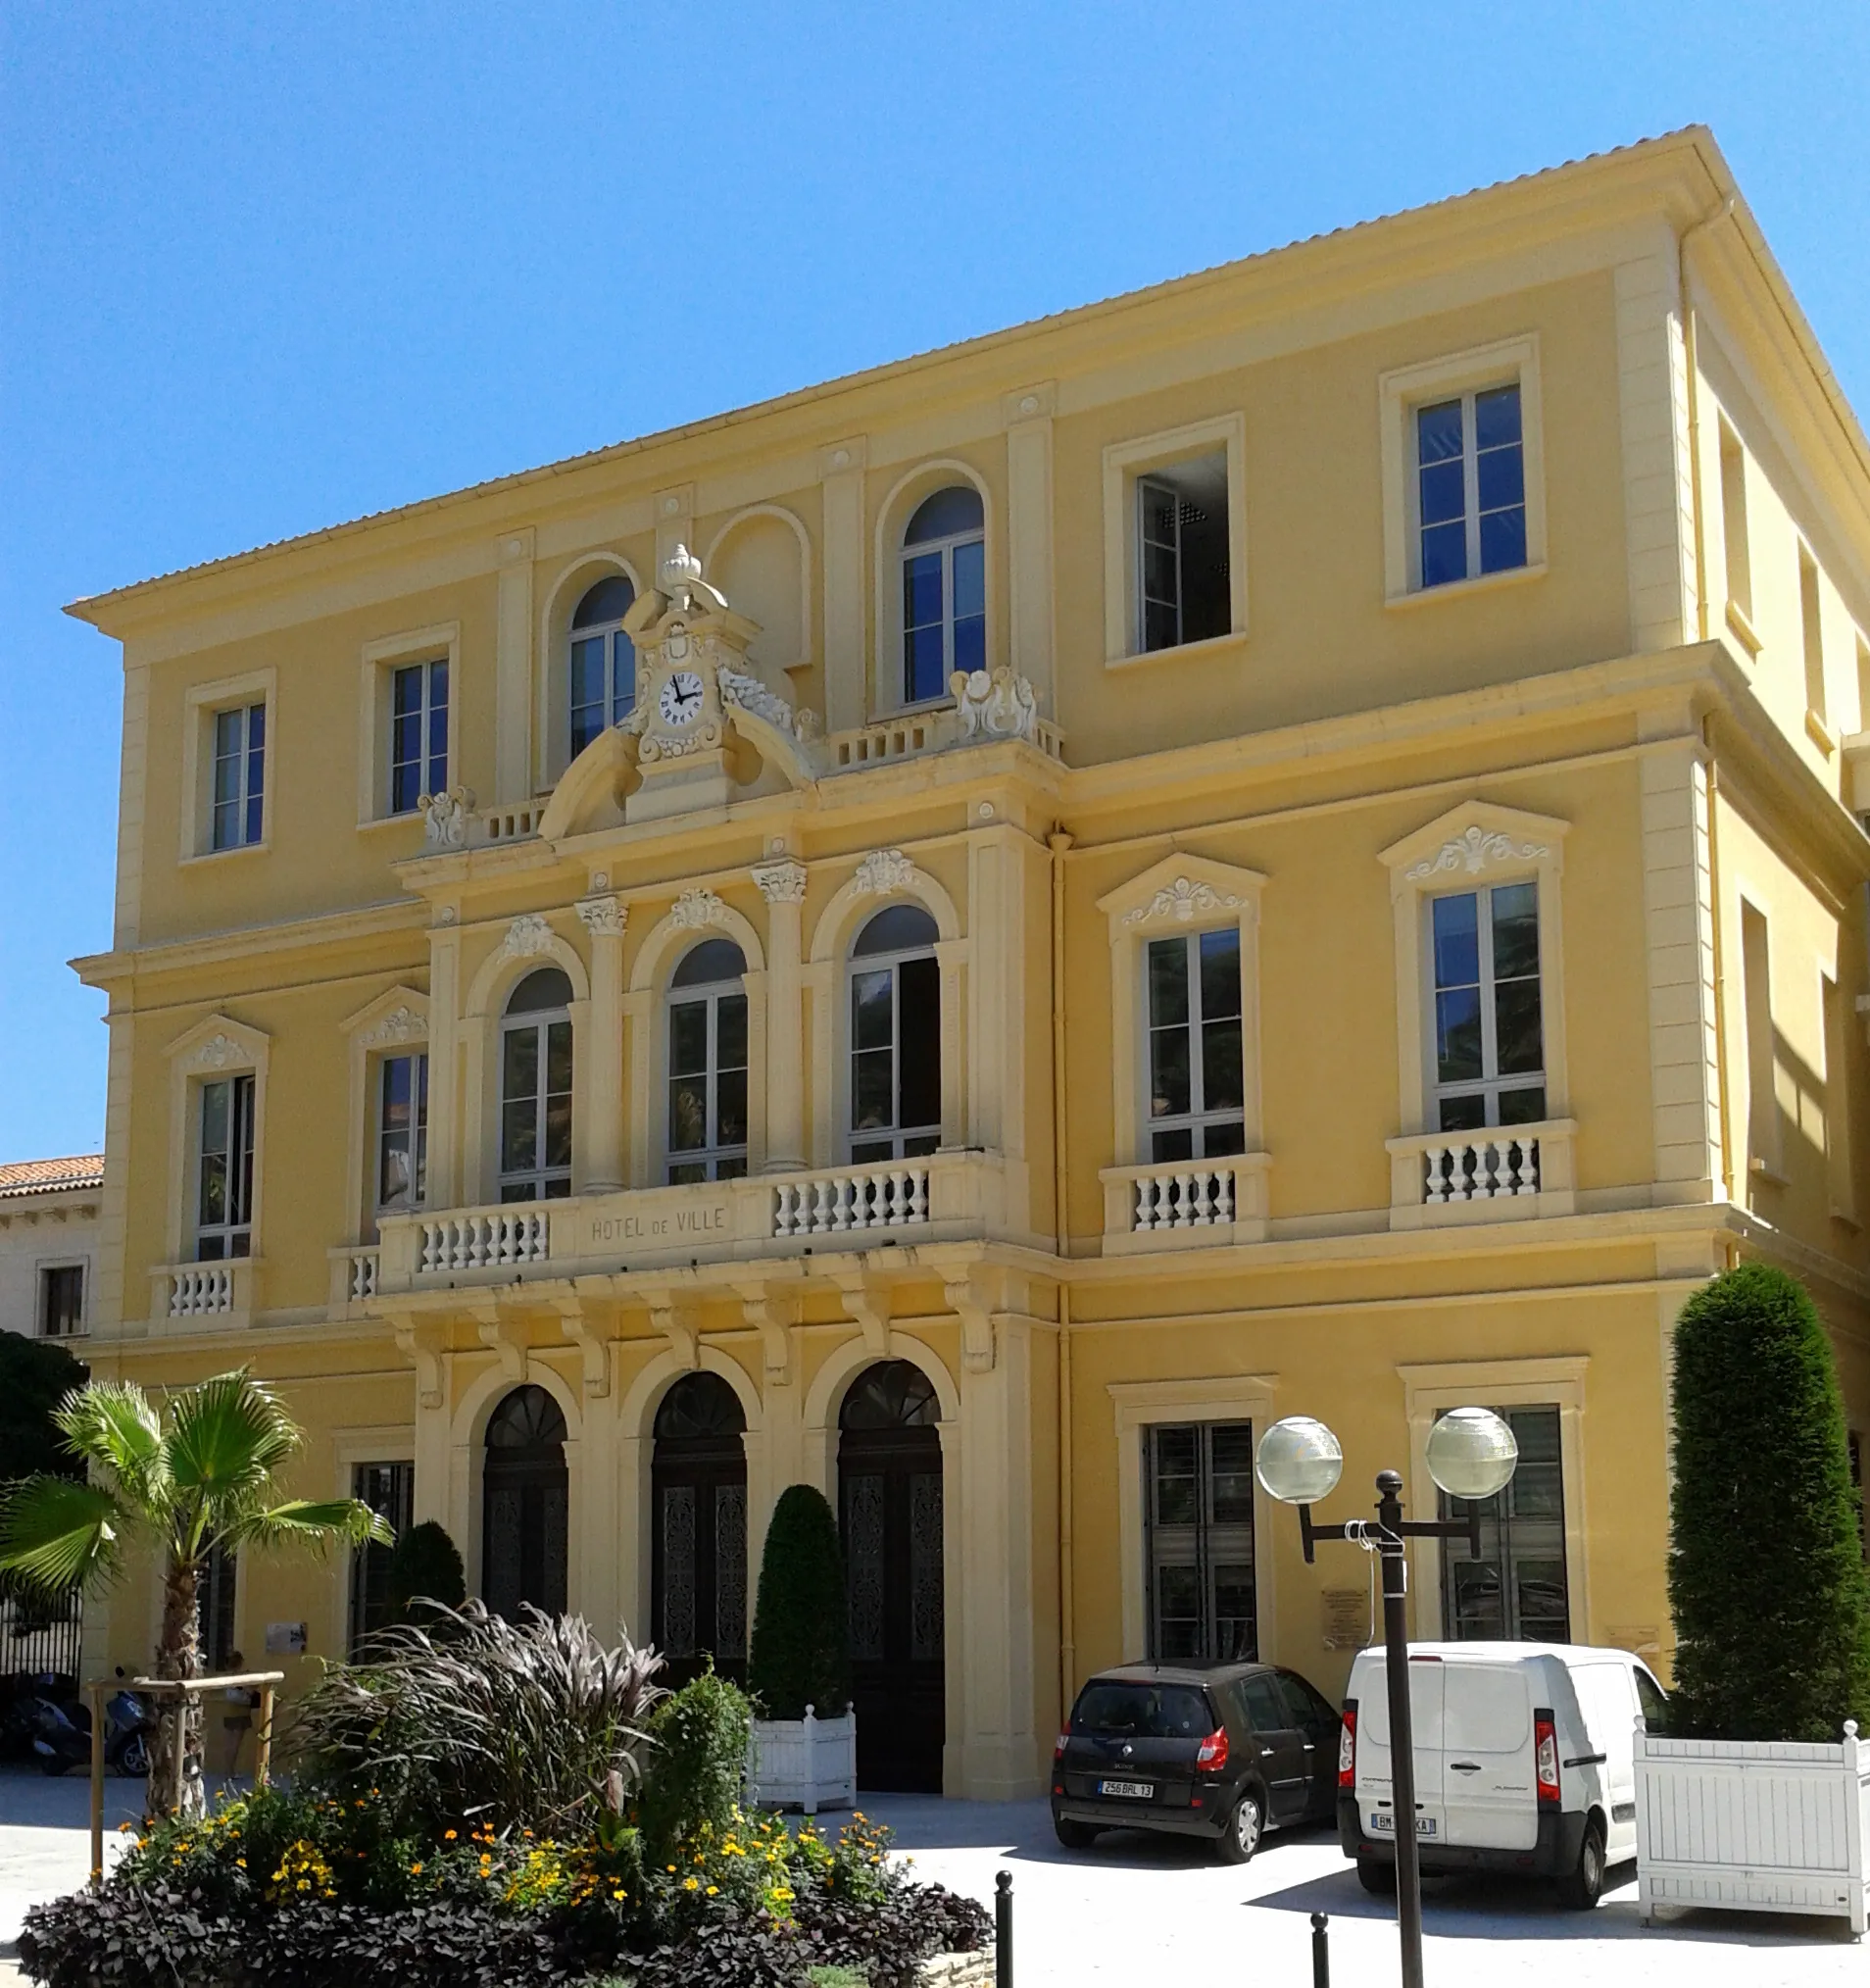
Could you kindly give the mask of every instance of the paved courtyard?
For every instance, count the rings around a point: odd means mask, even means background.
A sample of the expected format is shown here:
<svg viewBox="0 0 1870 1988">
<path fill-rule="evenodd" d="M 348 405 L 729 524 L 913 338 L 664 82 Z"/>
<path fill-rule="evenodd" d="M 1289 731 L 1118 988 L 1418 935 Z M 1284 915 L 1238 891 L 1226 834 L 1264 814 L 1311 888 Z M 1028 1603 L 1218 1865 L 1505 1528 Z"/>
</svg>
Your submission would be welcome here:
<svg viewBox="0 0 1870 1988">
<path fill-rule="evenodd" d="M 1329 1913 L 1336 1988 L 1373 1988 L 1396 1979 L 1396 1929 L 1382 1903 L 1365 1896 L 1326 1832 L 1272 1838 L 1246 1868 L 1221 1867 L 1194 1847 L 1132 1835 L 1106 1836 L 1091 1853 L 1067 1854 L 1055 1843 L 1045 1804 L 954 1803 L 919 1797 L 872 1796 L 864 1814 L 889 1822 L 918 1874 L 991 1903 L 996 1870 L 1010 1869 L 1015 1884 L 1017 1979 L 1023 1987 L 1252 1980 L 1259 1988 L 1309 1988 L 1309 1913 Z M 1639 1923 L 1633 1868 L 1593 1914 L 1573 1914 L 1550 1905 L 1538 1889 L 1477 1880 L 1438 1892 L 1426 1905 L 1429 1988 L 1647 1988 L 1683 1981 L 1703 1988 L 1814 1988 L 1870 1976 L 1870 1956 L 1839 1922 L 1696 1913 L 1647 1930 Z M 16 1981 L 15 1943 L 27 1905 L 84 1882 L 88 1856 L 88 1784 L 11 1769 L 0 1771 L 0 1985 Z M 107 1781 L 107 1830 L 140 1813 L 141 1783 Z"/>
</svg>

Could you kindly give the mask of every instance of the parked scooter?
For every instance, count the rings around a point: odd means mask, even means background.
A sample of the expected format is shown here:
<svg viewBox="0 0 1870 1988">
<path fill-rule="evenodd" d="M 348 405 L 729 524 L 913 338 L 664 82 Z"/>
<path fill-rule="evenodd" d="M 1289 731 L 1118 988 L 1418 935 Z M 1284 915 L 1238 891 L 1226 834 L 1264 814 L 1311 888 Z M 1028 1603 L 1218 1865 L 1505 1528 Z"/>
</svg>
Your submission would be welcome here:
<svg viewBox="0 0 1870 1988">
<path fill-rule="evenodd" d="M 32 1749 L 42 1772 L 51 1776 L 61 1775 L 75 1766 L 88 1766 L 91 1756 L 91 1717 L 88 1708 L 78 1702 L 65 1705 L 44 1697 L 31 1702 Z M 146 1702 L 133 1692 L 122 1688 L 105 1702 L 105 1764 L 114 1772 L 138 1778 L 149 1772 L 151 1736 L 156 1722 Z"/>
</svg>

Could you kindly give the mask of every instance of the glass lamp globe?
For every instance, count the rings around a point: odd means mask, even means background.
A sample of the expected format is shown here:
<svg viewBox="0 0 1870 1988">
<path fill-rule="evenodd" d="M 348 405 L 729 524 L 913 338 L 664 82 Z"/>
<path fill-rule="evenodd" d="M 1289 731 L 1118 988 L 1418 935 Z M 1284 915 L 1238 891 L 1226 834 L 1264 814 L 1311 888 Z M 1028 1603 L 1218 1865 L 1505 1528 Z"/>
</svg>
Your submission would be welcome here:
<svg viewBox="0 0 1870 1988">
<path fill-rule="evenodd" d="M 1503 1489 L 1513 1476 L 1518 1459 L 1517 1443 L 1506 1421 L 1489 1409 L 1462 1406 L 1437 1418 L 1427 1438 L 1426 1460 L 1431 1478 L 1449 1496 L 1475 1501 L 1488 1499 Z"/>
<path fill-rule="evenodd" d="M 1343 1453 L 1337 1437 L 1324 1423 L 1308 1416 L 1284 1417 L 1267 1428 L 1259 1443 L 1255 1470 L 1260 1485 L 1273 1499 L 1296 1506 L 1320 1502 L 1336 1488 L 1343 1471 Z"/>
</svg>

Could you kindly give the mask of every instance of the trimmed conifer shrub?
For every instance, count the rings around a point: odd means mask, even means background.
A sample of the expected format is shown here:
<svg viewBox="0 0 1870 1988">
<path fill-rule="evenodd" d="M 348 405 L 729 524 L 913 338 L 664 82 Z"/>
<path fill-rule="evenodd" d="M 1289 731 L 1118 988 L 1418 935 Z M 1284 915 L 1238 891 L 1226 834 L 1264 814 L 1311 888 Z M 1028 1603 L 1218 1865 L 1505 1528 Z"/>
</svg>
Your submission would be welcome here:
<svg viewBox="0 0 1870 1988">
<path fill-rule="evenodd" d="M 749 1666 L 749 1688 L 762 1716 L 776 1719 L 801 1719 L 809 1703 L 817 1716 L 839 1716 L 848 1709 L 850 1693 L 845 1571 L 835 1516 L 823 1495 L 810 1486 L 795 1484 L 780 1495 L 766 1536 L 759 1582 Z"/>
<path fill-rule="evenodd" d="M 1843 1407 L 1828 1340 L 1806 1290 L 1783 1270 L 1749 1263 L 1717 1277 L 1687 1303 L 1675 1326 L 1675 1481 L 1672 1494 L 1669 1592 L 1678 1640 L 1669 1731 L 1682 1736 L 1743 1740 L 1834 1741 L 1848 1716 L 1870 1732 L 1870 1596 L 1850 1477 Z"/>
<path fill-rule="evenodd" d="M 705 1823 L 723 1835 L 730 1829 L 747 1762 L 751 1708 L 746 1694 L 713 1670 L 712 1664 L 701 1674 L 658 1705 L 647 1725 L 653 1749 L 636 1806 L 648 1857 L 659 1865 L 672 1856 L 680 1843 Z"/>
<path fill-rule="evenodd" d="M 465 1569 L 461 1555 L 445 1528 L 431 1519 L 410 1527 L 398 1538 L 392 1551 L 387 1576 L 388 1601 L 391 1621 L 410 1622 L 418 1612 L 413 1606 L 419 1601 L 438 1603 L 449 1609 L 460 1609 L 466 1599 Z"/>
</svg>

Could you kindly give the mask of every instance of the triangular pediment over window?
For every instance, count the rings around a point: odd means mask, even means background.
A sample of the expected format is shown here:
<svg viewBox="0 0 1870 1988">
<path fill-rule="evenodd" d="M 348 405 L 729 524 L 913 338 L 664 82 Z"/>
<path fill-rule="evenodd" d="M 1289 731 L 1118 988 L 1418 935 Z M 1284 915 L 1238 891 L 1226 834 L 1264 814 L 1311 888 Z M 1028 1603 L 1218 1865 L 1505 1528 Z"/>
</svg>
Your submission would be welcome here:
<svg viewBox="0 0 1870 1988">
<path fill-rule="evenodd" d="M 428 996 L 402 984 L 387 990 L 341 1022 L 342 1033 L 357 1040 L 361 1048 L 373 1049 L 426 1042 L 428 1031 Z"/>
<path fill-rule="evenodd" d="M 1215 922 L 1231 916 L 1256 917 L 1258 896 L 1266 881 L 1263 873 L 1209 858 L 1186 854 L 1172 854 L 1098 900 L 1098 906 L 1109 919 L 1113 937 L 1125 931 L 1169 929 L 1179 925 Z"/>
<path fill-rule="evenodd" d="M 270 1044 L 268 1032 L 237 1021 L 222 1013 L 215 1013 L 172 1042 L 168 1054 L 172 1064 L 186 1071 L 213 1071 L 225 1069 L 244 1069 L 263 1068 Z"/>
<path fill-rule="evenodd" d="M 1492 872 L 1510 870 L 1524 870 L 1530 866 L 1560 868 L 1567 821 L 1473 799 L 1449 810 L 1381 852 L 1380 861 L 1389 869 L 1395 890 L 1485 877 Z"/>
</svg>

